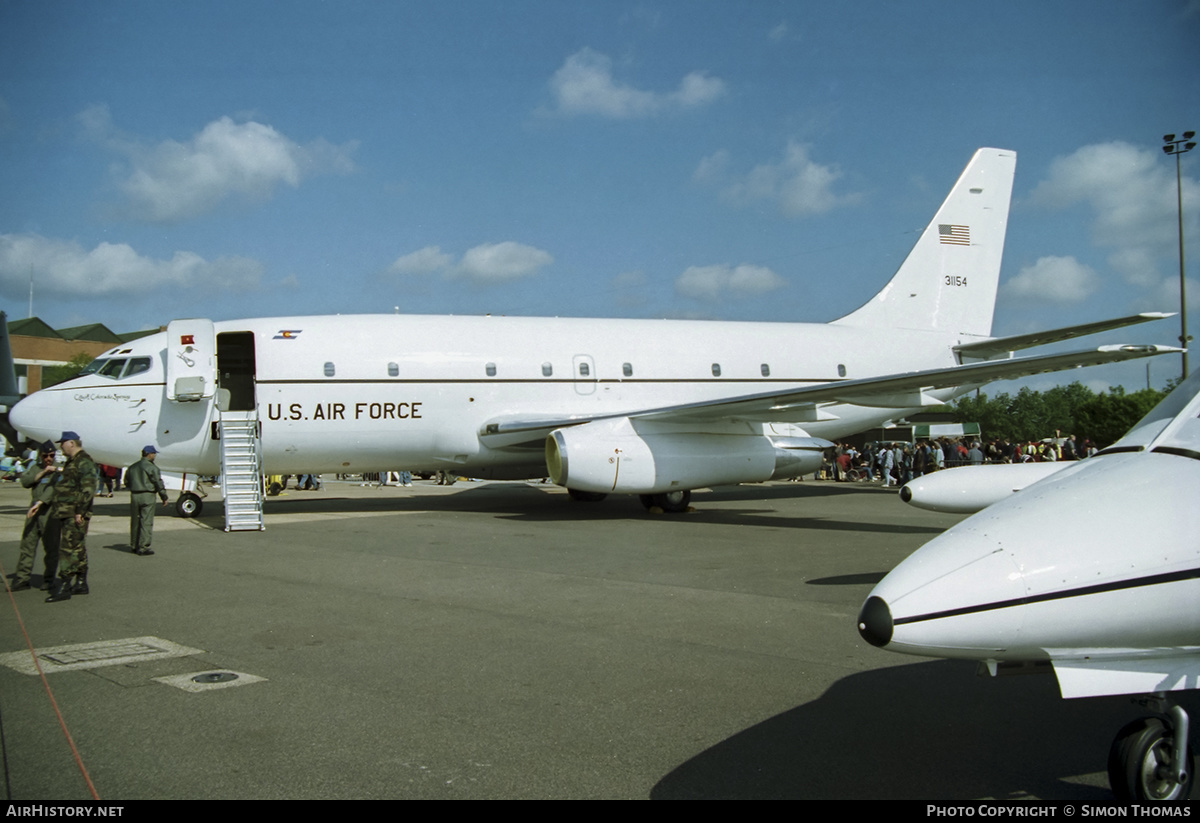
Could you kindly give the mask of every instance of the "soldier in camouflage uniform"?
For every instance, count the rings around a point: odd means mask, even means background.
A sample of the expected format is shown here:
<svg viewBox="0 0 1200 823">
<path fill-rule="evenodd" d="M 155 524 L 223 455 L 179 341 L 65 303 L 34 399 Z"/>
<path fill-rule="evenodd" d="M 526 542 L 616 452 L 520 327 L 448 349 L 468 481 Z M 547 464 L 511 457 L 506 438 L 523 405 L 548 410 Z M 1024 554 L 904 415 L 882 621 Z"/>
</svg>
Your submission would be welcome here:
<svg viewBox="0 0 1200 823">
<path fill-rule="evenodd" d="M 40 447 L 36 460 L 32 461 L 20 478 L 22 486 L 32 490 L 31 506 L 27 514 L 20 546 L 20 552 L 12 590 L 17 591 L 31 588 L 30 578 L 33 568 L 38 543 L 42 542 L 44 546 L 43 568 L 44 572 L 43 588 L 51 588 L 58 564 L 59 535 L 57 522 L 50 517 L 51 504 L 54 488 L 59 478 L 59 471 L 55 463 L 56 450 L 53 443 L 47 442 Z"/>
<path fill-rule="evenodd" d="M 72 431 L 64 431 L 59 442 L 67 460 L 54 492 L 51 516 L 57 519 L 61 525 L 59 583 L 45 602 L 56 602 L 68 599 L 74 594 L 88 594 L 87 576 L 88 566 L 85 541 L 97 484 L 97 468 L 95 462 L 83 449 L 79 435 Z"/>
</svg>

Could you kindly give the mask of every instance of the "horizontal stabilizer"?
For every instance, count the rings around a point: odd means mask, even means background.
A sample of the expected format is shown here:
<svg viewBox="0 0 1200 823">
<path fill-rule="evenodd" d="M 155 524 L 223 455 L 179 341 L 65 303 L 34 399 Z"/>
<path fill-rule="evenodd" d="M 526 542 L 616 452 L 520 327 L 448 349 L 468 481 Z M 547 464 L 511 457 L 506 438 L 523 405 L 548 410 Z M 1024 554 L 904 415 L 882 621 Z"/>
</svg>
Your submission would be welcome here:
<svg viewBox="0 0 1200 823">
<path fill-rule="evenodd" d="M 1172 317 L 1174 313 L 1147 312 L 1120 318 L 1077 325 L 1028 334 L 983 340 L 958 345 L 953 349 L 964 357 L 987 359 L 1015 351 L 1076 338 L 1110 330 Z"/>
</svg>

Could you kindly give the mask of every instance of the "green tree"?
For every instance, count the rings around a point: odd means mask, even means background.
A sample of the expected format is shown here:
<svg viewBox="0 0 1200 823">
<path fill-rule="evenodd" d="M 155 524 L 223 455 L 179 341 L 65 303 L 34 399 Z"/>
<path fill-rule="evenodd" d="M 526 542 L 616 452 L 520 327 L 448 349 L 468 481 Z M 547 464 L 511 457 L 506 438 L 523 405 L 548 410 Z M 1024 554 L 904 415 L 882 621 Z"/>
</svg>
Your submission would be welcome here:
<svg viewBox="0 0 1200 823">
<path fill-rule="evenodd" d="M 1004 438 L 1014 441 L 1038 440 L 1058 434 L 1090 439 L 1102 448 L 1118 440 L 1143 416 L 1165 396 L 1165 392 L 1149 389 L 1128 393 L 1120 385 L 1099 396 L 1077 380 L 1068 385 L 1037 392 L 1027 387 L 1021 388 L 1015 396 L 1000 392 L 993 399 L 984 394 L 964 396 L 955 401 L 951 407 L 958 423 L 974 422 L 979 424 L 985 438 Z"/>
<path fill-rule="evenodd" d="M 990 399 L 987 394 L 966 395 L 955 400 L 952 407 L 955 421 L 961 423 L 978 423 L 985 437 L 1012 437 L 1009 433 L 1011 428 L 1007 410 L 1011 401 L 1009 394 L 1001 393 Z"/>
<path fill-rule="evenodd" d="M 1022 387 L 1011 403 L 1008 411 L 1011 422 L 1011 429 L 1017 438 L 1024 440 L 1036 439 L 1054 434 L 1044 395 L 1027 387 Z"/>
<path fill-rule="evenodd" d="M 1128 432 L 1130 428 L 1165 397 L 1165 393 L 1150 388 L 1128 394 L 1119 386 L 1114 388 L 1108 393 L 1102 393 L 1081 407 L 1078 413 L 1078 424 L 1077 436 L 1089 438 L 1100 448 L 1104 448 L 1118 440 Z"/>
<path fill-rule="evenodd" d="M 1058 431 L 1064 436 L 1075 433 L 1078 423 L 1078 411 L 1085 404 L 1095 398 L 1095 393 L 1076 380 L 1066 386 L 1058 386 L 1050 389 L 1043 393 L 1045 405 L 1047 431 L 1040 436 L 1052 436 Z"/>
<path fill-rule="evenodd" d="M 58 384 L 77 375 L 81 370 L 96 358 L 86 353 L 79 353 L 64 365 L 47 367 L 43 369 L 42 384 L 43 388 Z"/>
</svg>

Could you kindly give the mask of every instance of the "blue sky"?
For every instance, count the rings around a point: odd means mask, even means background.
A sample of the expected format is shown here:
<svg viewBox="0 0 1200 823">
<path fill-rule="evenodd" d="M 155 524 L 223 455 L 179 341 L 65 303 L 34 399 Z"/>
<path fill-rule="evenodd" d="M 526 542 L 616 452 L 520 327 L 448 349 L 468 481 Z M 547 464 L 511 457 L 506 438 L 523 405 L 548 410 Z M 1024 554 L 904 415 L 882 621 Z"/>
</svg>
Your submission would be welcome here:
<svg viewBox="0 0 1200 823">
<path fill-rule="evenodd" d="M 1200 83 L 1195 82 L 1200 2 L 719 2 L 456 1 L 430 2 L 0 2 L 0 303 L 14 320 L 28 315 L 31 278 L 34 313 L 56 327 L 101 321 L 118 332 L 153 327 L 175 318 L 378 312 L 828 321 L 858 306 L 885 284 L 978 146 L 1002 147 L 1020 155 L 994 332 L 1003 335 L 1179 305 L 1174 162 L 1160 152 L 1162 134 L 1200 128 Z M 1184 155 L 1185 219 L 1192 260 L 1200 260 L 1200 154 Z M 1075 372 L 1061 379 L 1145 385 L 1144 364 Z M 1171 320 L 1107 336 L 1116 341 L 1175 343 L 1179 323 Z M 1189 303 L 1200 328 L 1200 282 L 1189 264 Z M 1156 386 L 1179 370 L 1174 356 L 1151 367 Z"/>
</svg>

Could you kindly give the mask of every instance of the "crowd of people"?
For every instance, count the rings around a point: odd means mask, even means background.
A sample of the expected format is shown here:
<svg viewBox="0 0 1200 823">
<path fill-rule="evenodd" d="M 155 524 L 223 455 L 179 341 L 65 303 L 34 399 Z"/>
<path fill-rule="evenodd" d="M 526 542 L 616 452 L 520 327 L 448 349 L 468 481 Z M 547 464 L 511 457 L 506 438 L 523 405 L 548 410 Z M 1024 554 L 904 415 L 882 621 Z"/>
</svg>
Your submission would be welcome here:
<svg viewBox="0 0 1200 823">
<path fill-rule="evenodd" d="M 885 486 L 901 486 L 927 473 L 958 466 L 998 463 L 1040 462 L 1082 459 L 1095 453 L 1097 449 L 1090 439 L 1080 440 L 1071 435 L 1017 444 L 1001 438 L 985 442 L 973 439 L 948 437 L 917 441 L 913 443 L 892 441 L 867 442 L 861 451 L 847 443 L 837 443 L 829 453 L 818 477 L 840 481 L 863 481 L 880 482 Z"/>
</svg>

